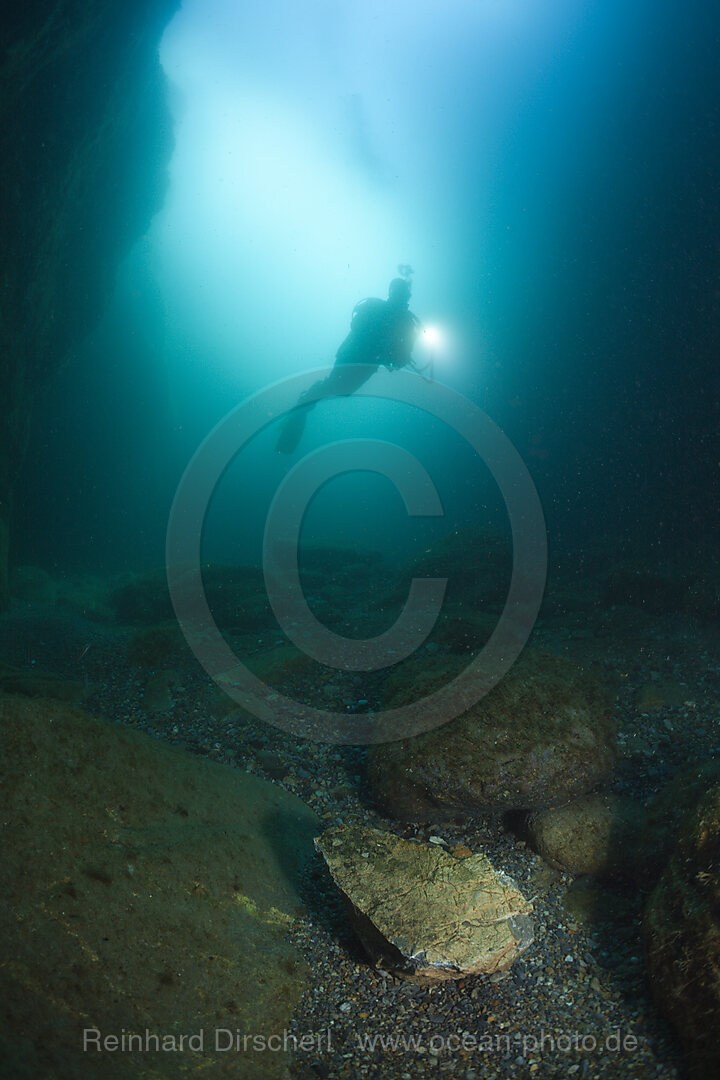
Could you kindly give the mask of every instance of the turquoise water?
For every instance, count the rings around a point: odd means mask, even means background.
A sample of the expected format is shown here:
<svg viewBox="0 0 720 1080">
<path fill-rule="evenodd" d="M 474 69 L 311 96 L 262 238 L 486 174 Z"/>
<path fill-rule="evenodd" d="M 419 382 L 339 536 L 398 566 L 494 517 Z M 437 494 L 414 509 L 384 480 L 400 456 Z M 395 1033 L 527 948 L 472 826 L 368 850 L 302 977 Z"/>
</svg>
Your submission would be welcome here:
<svg viewBox="0 0 720 1080">
<path fill-rule="evenodd" d="M 488 411 L 517 447 L 538 486 L 555 552 L 573 559 L 606 542 L 646 563 L 682 557 L 717 527 L 716 233 L 717 229 L 716 20 L 710 4 L 688 13 L 671 3 L 599 2 L 403 4 L 238 6 L 223 0 L 188 0 L 166 30 L 160 55 L 168 77 L 176 143 L 165 204 L 120 270 L 115 296 L 102 324 L 41 396 L 21 485 L 17 546 L 27 563 L 104 570 L 160 566 L 168 511 L 179 476 L 201 440 L 231 408 L 272 382 L 331 363 L 357 299 L 383 295 L 400 263 L 414 268 L 412 310 L 441 333 L 434 354 L 434 376 Z M 445 501 L 445 522 L 409 521 L 396 491 L 382 478 L 359 473 L 334 482 L 314 502 L 306 524 L 306 541 L 365 544 L 398 558 L 460 524 L 505 527 L 503 502 L 479 462 L 450 430 L 399 404 L 347 399 L 323 403 L 313 412 L 299 456 L 338 437 L 364 435 L 397 442 L 420 456 Z M 277 460 L 270 431 L 237 462 L 219 490 L 206 535 L 209 558 L 256 560 L 266 506 L 290 462 Z"/>
</svg>

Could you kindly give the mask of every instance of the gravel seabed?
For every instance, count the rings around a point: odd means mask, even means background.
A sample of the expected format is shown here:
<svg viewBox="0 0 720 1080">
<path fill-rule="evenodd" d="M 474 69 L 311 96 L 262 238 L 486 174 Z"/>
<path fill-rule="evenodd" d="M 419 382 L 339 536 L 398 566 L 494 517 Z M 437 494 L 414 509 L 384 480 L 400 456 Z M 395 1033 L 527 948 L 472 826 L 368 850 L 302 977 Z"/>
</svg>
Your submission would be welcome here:
<svg viewBox="0 0 720 1080">
<path fill-rule="evenodd" d="M 400 824 L 376 814 L 364 781 L 364 749 L 303 742 L 222 704 L 193 660 L 175 669 L 170 685 L 171 708 L 153 717 L 144 710 L 145 690 L 151 672 L 130 668 L 125 658 L 126 631 L 108 629 L 73 613 L 16 604 L 4 618 L 4 661 L 86 680 L 89 692 L 85 704 L 88 710 L 274 782 L 306 801 L 325 823 L 359 822 L 425 840 L 432 837 L 486 852 L 495 865 L 512 876 L 534 904 L 535 944 L 504 975 L 423 987 L 396 979 L 366 962 L 319 855 L 303 883 L 307 913 L 293 925 L 291 937 L 309 967 L 309 986 L 288 1032 L 305 1043 L 291 1054 L 291 1073 L 297 1080 L 452 1076 L 464 1080 L 530 1076 L 639 1079 L 684 1077 L 683 1059 L 674 1035 L 654 1008 L 645 979 L 641 933 L 643 898 L 633 890 L 574 879 L 547 866 L 497 820 L 462 818 L 442 827 Z M 683 767 L 720 754 L 720 630 L 681 615 L 650 616 L 630 608 L 556 613 L 538 622 L 532 642 L 605 671 L 616 693 L 619 761 L 612 789 L 644 800 Z M 648 686 L 659 700 L 644 708 Z"/>
</svg>

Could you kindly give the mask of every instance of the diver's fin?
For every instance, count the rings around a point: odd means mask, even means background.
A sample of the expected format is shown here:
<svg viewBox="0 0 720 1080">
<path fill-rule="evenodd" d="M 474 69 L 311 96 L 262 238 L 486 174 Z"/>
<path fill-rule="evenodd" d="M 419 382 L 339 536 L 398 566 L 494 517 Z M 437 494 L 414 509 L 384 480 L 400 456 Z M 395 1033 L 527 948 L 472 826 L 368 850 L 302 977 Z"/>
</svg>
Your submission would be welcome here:
<svg viewBox="0 0 720 1080">
<path fill-rule="evenodd" d="M 276 447 L 276 453 L 290 454 L 296 449 L 302 437 L 305 428 L 307 416 L 309 409 L 301 407 L 295 407 L 286 417 L 279 435 Z"/>
</svg>

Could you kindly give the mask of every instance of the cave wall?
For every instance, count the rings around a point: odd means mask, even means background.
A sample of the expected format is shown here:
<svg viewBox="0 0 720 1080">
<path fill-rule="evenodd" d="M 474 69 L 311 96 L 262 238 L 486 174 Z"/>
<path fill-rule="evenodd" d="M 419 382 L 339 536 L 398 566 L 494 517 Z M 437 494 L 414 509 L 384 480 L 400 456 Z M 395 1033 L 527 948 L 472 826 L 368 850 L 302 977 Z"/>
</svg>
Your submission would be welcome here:
<svg viewBox="0 0 720 1080">
<path fill-rule="evenodd" d="M 0 210 L 0 607 L 8 602 L 8 569 L 14 483 L 25 447 L 35 390 L 63 363 L 96 322 L 111 291 L 117 267 L 135 240 L 142 235 L 163 199 L 173 135 L 157 48 L 162 32 L 179 5 L 179 0 L 14 0 L 0 22 L 0 157 L 3 169 L 3 195 Z"/>
</svg>

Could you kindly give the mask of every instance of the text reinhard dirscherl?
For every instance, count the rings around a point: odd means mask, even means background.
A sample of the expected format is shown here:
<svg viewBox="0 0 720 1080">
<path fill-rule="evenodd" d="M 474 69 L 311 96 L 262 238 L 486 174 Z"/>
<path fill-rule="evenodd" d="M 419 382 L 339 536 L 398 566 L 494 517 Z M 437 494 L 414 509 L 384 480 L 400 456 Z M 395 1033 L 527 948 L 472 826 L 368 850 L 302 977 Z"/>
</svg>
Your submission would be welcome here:
<svg viewBox="0 0 720 1080">
<path fill-rule="evenodd" d="M 193 1033 L 160 1033 L 147 1029 L 143 1032 L 130 1032 L 123 1028 L 119 1034 L 103 1034 L 98 1028 L 84 1028 L 83 1033 L 83 1051 L 118 1052 L 181 1052 L 202 1053 L 206 1051 L 223 1052 L 266 1052 L 311 1051 L 326 1052 L 332 1050 L 330 1029 L 297 1036 L 286 1030 L 281 1033 L 269 1034 L 250 1034 L 225 1028 L 201 1029 Z"/>
<path fill-rule="evenodd" d="M 603 1037 L 588 1033 L 571 1032 L 501 1033 L 479 1035 L 466 1031 L 445 1036 L 435 1034 L 426 1042 L 421 1036 L 403 1035 L 356 1034 L 356 1049 L 359 1053 L 392 1052 L 438 1055 L 442 1053 L 473 1053 L 508 1054 L 519 1051 L 524 1054 L 552 1054 L 633 1053 L 638 1049 L 640 1040 L 634 1034 L 615 1028 Z M 330 1053 L 332 1049 L 332 1029 L 296 1035 L 288 1031 L 272 1034 L 250 1033 L 225 1028 L 203 1029 L 191 1033 L 130 1032 L 123 1028 L 119 1034 L 103 1034 L 98 1028 L 85 1028 L 83 1032 L 83 1050 L 87 1052 L 167 1052 L 216 1053 L 309 1052 Z"/>
</svg>

